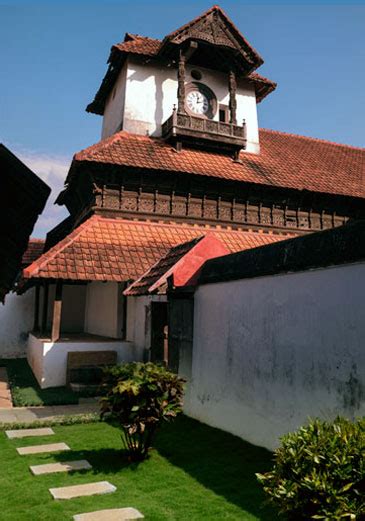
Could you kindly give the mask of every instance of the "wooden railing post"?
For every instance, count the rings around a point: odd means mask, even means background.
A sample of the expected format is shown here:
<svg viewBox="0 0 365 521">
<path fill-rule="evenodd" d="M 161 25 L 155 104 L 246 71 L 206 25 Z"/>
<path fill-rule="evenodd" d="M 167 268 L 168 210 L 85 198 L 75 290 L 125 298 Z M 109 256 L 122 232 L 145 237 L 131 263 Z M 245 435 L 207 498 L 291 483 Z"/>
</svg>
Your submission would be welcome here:
<svg viewBox="0 0 365 521">
<path fill-rule="evenodd" d="M 185 113 L 185 57 L 182 51 L 180 50 L 179 60 L 178 67 L 178 90 L 177 94 L 178 100 L 178 112 L 181 113 Z"/>
<path fill-rule="evenodd" d="M 236 111 L 237 107 L 236 95 L 237 85 L 235 72 L 231 70 L 229 74 L 229 97 L 230 119 L 230 123 L 236 125 L 237 123 Z"/>
</svg>

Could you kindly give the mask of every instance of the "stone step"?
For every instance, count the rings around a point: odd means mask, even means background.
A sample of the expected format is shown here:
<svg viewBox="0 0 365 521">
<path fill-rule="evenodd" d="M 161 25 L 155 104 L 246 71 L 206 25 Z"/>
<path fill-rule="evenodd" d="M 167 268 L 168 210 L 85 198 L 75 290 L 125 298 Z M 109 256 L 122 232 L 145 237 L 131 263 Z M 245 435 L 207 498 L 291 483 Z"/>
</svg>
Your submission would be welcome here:
<svg viewBox="0 0 365 521">
<path fill-rule="evenodd" d="M 5 431 L 6 435 L 9 439 L 23 438 L 28 437 L 47 436 L 55 434 L 52 428 L 35 428 L 33 429 L 25 429 L 11 430 Z"/>
<path fill-rule="evenodd" d="M 74 516 L 73 519 L 75 521 L 128 521 L 136 519 L 143 519 L 144 517 L 139 511 L 134 508 L 128 507 L 129 508 L 112 509 L 96 511 L 88 513 L 79 514 Z"/>
<path fill-rule="evenodd" d="M 44 453 L 64 451 L 71 450 L 69 446 L 64 443 L 57 443 L 55 444 L 48 444 L 32 446 L 16 448 L 19 455 L 41 454 Z"/>
<path fill-rule="evenodd" d="M 96 482 L 73 486 L 69 486 L 49 489 L 49 491 L 54 499 L 71 499 L 79 497 L 97 495 L 112 493 L 116 491 L 116 487 L 105 480 L 100 482 Z"/>
<path fill-rule="evenodd" d="M 44 464 L 42 465 L 30 466 L 30 471 L 36 476 L 45 474 L 49 474 L 63 472 L 69 472 L 83 470 L 89 470 L 93 468 L 88 461 L 84 460 L 75 460 L 77 461 L 72 461 L 60 463 Z"/>
</svg>

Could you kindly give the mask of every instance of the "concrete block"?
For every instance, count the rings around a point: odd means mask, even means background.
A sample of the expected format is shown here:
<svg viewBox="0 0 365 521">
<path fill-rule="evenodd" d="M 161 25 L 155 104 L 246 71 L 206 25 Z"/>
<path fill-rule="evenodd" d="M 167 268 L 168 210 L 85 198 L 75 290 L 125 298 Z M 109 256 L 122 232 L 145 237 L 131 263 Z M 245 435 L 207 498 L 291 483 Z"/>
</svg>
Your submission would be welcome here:
<svg viewBox="0 0 365 521">
<path fill-rule="evenodd" d="M 36 428 L 34 429 L 26 429 L 12 430 L 6 431 L 6 436 L 10 439 L 29 437 L 46 436 L 55 434 L 53 430 L 50 428 Z"/>
<path fill-rule="evenodd" d="M 25 447 L 22 447 L 17 449 L 18 454 L 22 455 L 37 454 L 63 451 L 70 450 L 70 447 L 64 443 L 58 443 L 54 444 L 48 444 Z"/>
<path fill-rule="evenodd" d="M 96 482 L 73 486 L 69 486 L 49 489 L 49 491 L 54 499 L 58 499 L 61 500 L 87 496 L 98 495 L 112 493 L 116 491 L 116 487 L 105 480 L 100 482 Z"/>
<path fill-rule="evenodd" d="M 113 509 L 103 510 L 87 513 L 76 515 L 73 517 L 74 521 L 127 521 L 137 519 L 143 519 L 144 517 L 139 511 L 134 508 L 128 507 L 129 508 Z"/>
<path fill-rule="evenodd" d="M 69 472 L 81 470 L 89 470 L 93 468 L 88 461 L 84 460 L 77 460 L 73 461 L 60 463 L 46 464 L 42 465 L 30 466 L 31 472 L 35 475 L 39 475 L 56 473 L 63 472 Z"/>
</svg>

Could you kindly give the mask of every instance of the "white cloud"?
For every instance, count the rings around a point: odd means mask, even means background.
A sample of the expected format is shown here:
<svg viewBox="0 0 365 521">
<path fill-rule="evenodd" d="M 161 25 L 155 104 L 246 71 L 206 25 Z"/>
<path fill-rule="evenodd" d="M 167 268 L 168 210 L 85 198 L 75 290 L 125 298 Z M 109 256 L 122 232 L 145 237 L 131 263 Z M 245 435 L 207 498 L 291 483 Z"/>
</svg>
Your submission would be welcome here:
<svg viewBox="0 0 365 521">
<path fill-rule="evenodd" d="M 49 155 L 28 150 L 21 147 L 7 145 L 12 152 L 52 189 L 45 208 L 38 220 L 32 233 L 32 237 L 44 238 L 48 232 L 68 215 L 68 211 L 63 207 L 53 204 L 60 191 L 64 188 L 64 184 L 71 162 L 71 157 Z"/>
</svg>

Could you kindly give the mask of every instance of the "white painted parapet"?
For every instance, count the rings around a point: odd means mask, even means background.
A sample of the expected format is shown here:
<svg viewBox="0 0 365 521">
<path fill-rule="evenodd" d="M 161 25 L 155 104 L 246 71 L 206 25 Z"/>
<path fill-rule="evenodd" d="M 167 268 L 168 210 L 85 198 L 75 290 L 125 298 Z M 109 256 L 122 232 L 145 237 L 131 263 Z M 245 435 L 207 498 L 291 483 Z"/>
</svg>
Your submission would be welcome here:
<svg viewBox="0 0 365 521">
<path fill-rule="evenodd" d="M 108 351 L 115 350 L 117 353 L 117 359 L 118 363 L 135 361 L 134 350 L 133 343 L 125 341 L 86 341 L 64 341 L 52 342 L 48 340 L 40 339 L 31 334 L 29 334 L 28 349 L 27 353 L 28 361 L 39 384 L 42 389 L 53 387 L 64 386 L 66 382 L 67 356 L 68 352 L 97 351 Z"/>
</svg>

